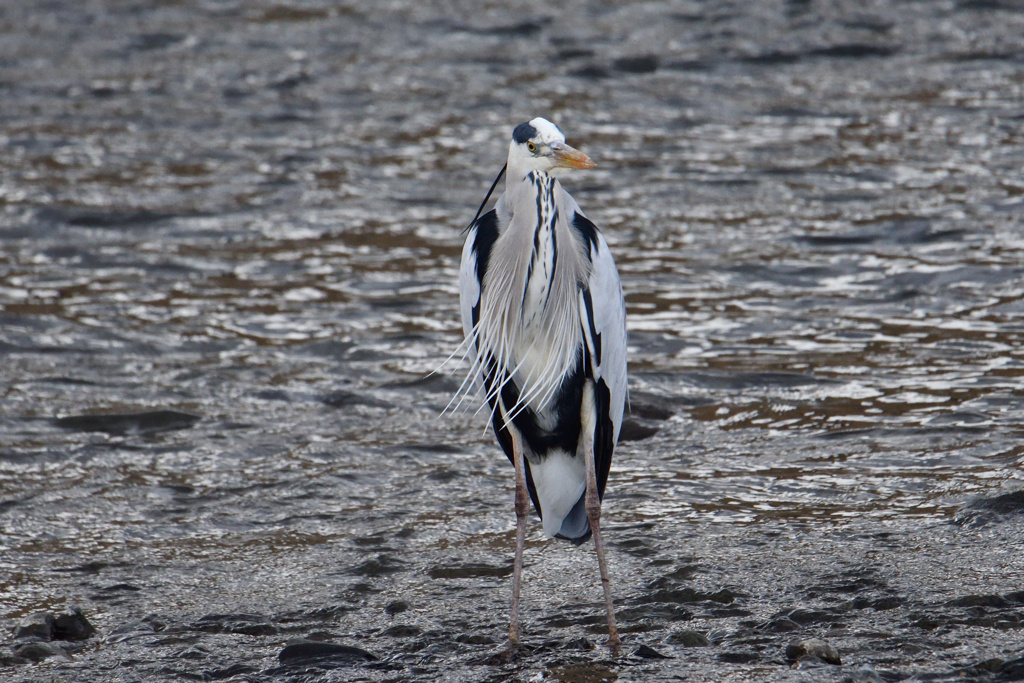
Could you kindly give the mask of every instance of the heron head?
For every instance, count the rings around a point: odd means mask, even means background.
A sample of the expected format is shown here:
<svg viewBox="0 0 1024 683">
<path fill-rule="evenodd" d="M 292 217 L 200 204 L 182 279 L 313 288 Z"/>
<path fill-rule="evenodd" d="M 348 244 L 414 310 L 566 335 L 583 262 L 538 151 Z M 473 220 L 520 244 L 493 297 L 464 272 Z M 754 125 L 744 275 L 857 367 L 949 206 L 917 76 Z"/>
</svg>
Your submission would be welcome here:
<svg viewBox="0 0 1024 683">
<path fill-rule="evenodd" d="M 531 171 L 540 171 L 554 175 L 566 169 L 591 169 L 596 165 L 587 155 L 566 144 L 564 134 L 556 125 L 541 117 L 537 117 L 528 122 L 520 124 L 514 129 L 510 145 L 507 171 L 510 178 L 524 177 Z"/>
</svg>

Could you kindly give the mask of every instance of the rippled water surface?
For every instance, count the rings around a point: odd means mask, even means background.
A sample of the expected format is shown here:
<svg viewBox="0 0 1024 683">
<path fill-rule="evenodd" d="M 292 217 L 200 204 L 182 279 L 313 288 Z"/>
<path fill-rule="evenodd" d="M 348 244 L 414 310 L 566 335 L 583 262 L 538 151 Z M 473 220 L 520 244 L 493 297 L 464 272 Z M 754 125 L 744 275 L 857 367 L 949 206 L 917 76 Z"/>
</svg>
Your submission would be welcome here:
<svg viewBox="0 0 1024 683">
<path fill-rule="evenodd" d="M 0 4 L 0 674 L 4 680 L 461 681 L 541 680 L 846 681 L 1020 680 L 1024 671 L 1024 505 L 1021 494 L 1024 424 L 1024 13 L 1012 2 L 378 2 L 300 3 L 188 1 L 151 6 L 123 1 Z M 631 405 L 609 484 L 604 520 L 624 648 L 617 658 L 604 647 L 599 582 L 592 550 L 544 540 L 536 522 L 527 537 L 523 653 L 514 665 L 485 664 L 505 635 L 514 533 L 511 468 L 473 411 L 439 417 L 461 379 L 453 368 L 431 375 L 461 341 L 456 283 L 461 234 L 503 160 L 511 127 L 538 114 L 555 120 L 599 165 L 564 182 L 613 245 L 629 312 Z M 40 658 L 10 634 L 27 614 L 79 606 L 98 633 Z M 787 644 L 821 637 L 838 650 L 843 664 L 787 660 Z M 362 648 L 310 661 L 284 656 L 297 638 Z"/>
</svg>

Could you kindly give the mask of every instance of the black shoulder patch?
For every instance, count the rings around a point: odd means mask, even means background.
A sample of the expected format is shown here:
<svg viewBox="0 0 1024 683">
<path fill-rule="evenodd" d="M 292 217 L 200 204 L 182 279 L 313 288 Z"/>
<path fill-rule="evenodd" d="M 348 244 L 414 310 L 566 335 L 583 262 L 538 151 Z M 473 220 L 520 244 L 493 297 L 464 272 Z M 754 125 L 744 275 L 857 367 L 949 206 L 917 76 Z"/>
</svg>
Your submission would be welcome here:
<svg viewBox="0 0 1024 683">
<path fill-rule="evenodd" d="M 473 246 L 476 256 L 476 272 L 481 291 L 483 287 L 484 276 L 487 271 L 492 248 L 498 237 L 498 222 L 496 210 L 492 210 L 484 214 L 475 222 L 476 232 Z"/>
<path fill-rule="evenodd" d="M 524 144 L 538 134 L 538 131 L 529 122 L 519 124 L 514 130 L 512 137 L 515 142 L 519 144 Z"/>
<path fill-rule="evenodd" d="M 598 237 L 599 231 L 595 224 L 579 212 L 576 212 L 573 218 L 572 225 L 581 235 L 593 253 L 597 253 L 599 249 L 599 244 Z"/>
</svg>

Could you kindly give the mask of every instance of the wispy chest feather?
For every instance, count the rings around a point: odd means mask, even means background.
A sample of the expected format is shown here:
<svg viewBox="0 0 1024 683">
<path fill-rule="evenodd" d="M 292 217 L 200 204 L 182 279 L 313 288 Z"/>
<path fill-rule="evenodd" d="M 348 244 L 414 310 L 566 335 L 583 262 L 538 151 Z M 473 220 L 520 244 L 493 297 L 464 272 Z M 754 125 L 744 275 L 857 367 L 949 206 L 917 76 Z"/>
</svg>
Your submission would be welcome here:
<svg viewBox="0 0 1024 683">
<path fill-rule="evenodd" d="M 497 361 L 498 366 L 513 369 L 512 377 L 520 389 L 519 406 L 506 408 L 512 413 L 527 405 L 541 412 L 552 398 L 566 373 L 574 367 L 582 341 L 579 312 L 579 290 L 590 273 L 582 239 L 570 225 L 562 197 L 564 193 L 555 179 L 544 173 L 533 172 L 507 189 L 500 208 L 510 211 L 507 226 L 495 242 L 484 279 L 477 333 L 478 352 L 489 351 Z"/>
</svg>

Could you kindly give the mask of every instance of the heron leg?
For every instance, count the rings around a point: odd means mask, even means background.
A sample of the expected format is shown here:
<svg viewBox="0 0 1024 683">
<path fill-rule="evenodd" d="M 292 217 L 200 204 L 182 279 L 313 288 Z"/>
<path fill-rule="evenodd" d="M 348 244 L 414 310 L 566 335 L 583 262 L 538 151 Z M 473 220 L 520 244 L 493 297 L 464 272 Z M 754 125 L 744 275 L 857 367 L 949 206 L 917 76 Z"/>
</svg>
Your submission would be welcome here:
<svg viewBox="0 0 1024 683">
<path fill-rule="evenodd" d="M 513 462 L 515 470 L 515 508 L 517 525 L 516 530 L 516 545 L 513 574 L 512 602 L 510 619 L 509 636 L 510 643 L 514 647 L 518 645 L 520 640 L 519 625 L 519 610 L 524 546 L 525 542 L 526 520 L 529 504 L 525 476 L 525 471 L 522 438 L 518 430 L 513 426 L 509 425 L 509 431 L 512 437 L 513 447 Z"/>
<path fill-rule="evenodd" d="M 601 503 L 597 483 L 594 444 L 594 388 L 592 382 L 587 382 L 583 388 L 582 451 L 586 466 L 585 508 L 595 544 L 606 607 L 609 632 L 609 645 L 613 651 L 617 653 L 621 642 L 616 623 L 610 583 L 600 529 Z"/>
</svg>

